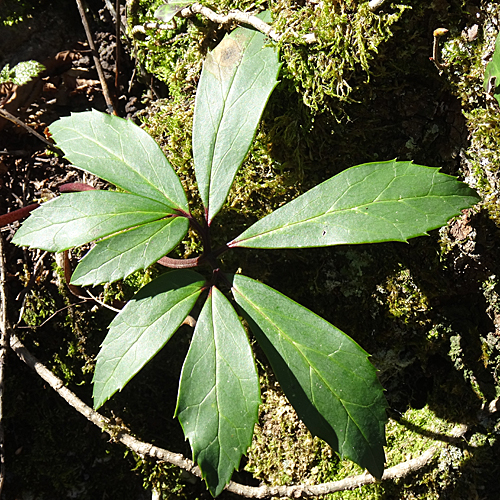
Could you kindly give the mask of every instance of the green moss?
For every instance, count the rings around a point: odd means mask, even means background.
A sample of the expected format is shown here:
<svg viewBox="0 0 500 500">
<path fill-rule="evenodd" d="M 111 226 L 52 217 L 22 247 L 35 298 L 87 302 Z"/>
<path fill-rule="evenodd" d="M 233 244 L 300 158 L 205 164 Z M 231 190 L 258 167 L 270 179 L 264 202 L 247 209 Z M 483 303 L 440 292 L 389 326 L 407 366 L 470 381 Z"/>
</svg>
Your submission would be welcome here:
<svg viewBox="0 0 500 500">
<path fill-rule="evenodd" d="M 18 24 L 31 17 L 36 9 L 40 6 L 42 0 L 4 0 L 2 3 L 2 8 L 0 14 L 0 24 L 7 26 L 12 26 Z"/>
<path fill-rule="evenodd" d="M 393 275 L 388 277 L 386 283 L 382 286 L 377 287 L 378 292 L 382 294 L 380 301 L 388 310 L 388 314 L 396 318 L 402 318 L 406 323 L 414 320 L 420 316 L 430 307 L 427 298 L 416 284 L 409 269 L 405 268 L 401 268 Z"/>
<path fill-rule="evenodd" d="M 338 100 L 348 100 L 352 90 L 350 82 L 356 71 L 362 70 L 367 81 L 370 76 L 370 64 L 378 52 L 378 47 L 392 36 L 391 26 L 399 20 L 404 11 L 412 7 L 403 4 L 393 5 L 394 10 L 375 14 L 369 10 L 367 2 L 356 2 L 352 0 L 328 0 L 316 3 L 310 2 L 302 3 L 290 0 L 270 1 L 270 8 L 275 19 L 274 23 L 276 31 L 282 35 L 279 45 L 284 63 L 284 77 L 291 80 L 305 103 L 314 114 L 338 108 Z M 312 34 L 315 38 L 314 42 L 309 44 L 304 40 L 304 36 Z"/>
<path fill-rule="evenodd" d="M 161 492 L 160 500 L 177 500 L 190 497 L 183 494 L 186 484 L 183 478 L 183 473 L 178 467 L 146 457 L 142 457 L 132 452 L 133 457 L 136 461 L 136 465 L 133 470 L 139 472 L 143 478 L 143 483 L 144 489 L 150 490 L 152 489 Z"/>
<path fill-rule="evenodd" d="M 112 283 L 105 284 L 103 289 L 104 297 L 104 303 L 112 304 L 115 301 L 119 301 L 130 300 L 134 294 L 147 284 L 160 275 L 165 269 L 158 265 L 154 265 L 147 268 L 149 269 L 136 271 L 122 280 Z"/>
<path fill-rule="evenodd" d="M 262 406 L 252 445 L 248 453 L 248 461 L 246 467 L 255 477 L 273 485 L 296 484 L 316 484 L 338 480 L 363 473 L 362 469 L 348 460 L 340 460 L 330 447 L 318 438 L 313 438 L 304 426 L 287 400 L 277 386 L 267 387 L 263 395 L 264 402 Z M 443 447 L 436 464 L 403 480 L 388 481 L 358 488 L 352 491 L 345 491 L 340 494 L 343 500 L 372 500 L 386 498 L 408 498 L 405 493 L 411 491 L 415 495 L 410 498 L 433 499 L 440 499 L 439 492 L 454 480 L 454 471 L 458 471 L 469 458 L 469 454 L 453 446 Z M 386 450 L 387 468 L 417 457 L 436 444 L 442 445 L 443 439 L 450 435 L 455 425 L 437 416 L 429 407 L 419 409 L 408 409 L 398 421 L 389 420 L 386 430 L 387 442 Z M 339 494 L 331 494 L 319 498 L 334 500 L 339 498 Z"/>
<path fill-rule="evenodd" d="M 29 291 L 26 297 L 25 307 L 22 319 L 29 326 L 36 327 L 40 325 L 54 313 L 57 309 L 56 303 L 52 297 L 43 290 L 42 289 L 40 294 L 39 291 Z"/>
<path fill-rule="evenodd" d="M 248 453 L 248 460 L 245 470 L 251 472 L 254 477 L 264 480 L 269 484 L 275 485 L 294 484 L 302 481 L 308 473 L 312 463 L 316 460 L 320 451 L 320 440 L 312 437 L 304 425 L 298 418 L 293 408 L 282 393 L 274 388 L 268 387 L 263 394 L 264 403 L 260 409 L 259 423 L 256 427 L 251 448 Z M 330 459 L 332 455 L 330 450 Z"/>
</svg>

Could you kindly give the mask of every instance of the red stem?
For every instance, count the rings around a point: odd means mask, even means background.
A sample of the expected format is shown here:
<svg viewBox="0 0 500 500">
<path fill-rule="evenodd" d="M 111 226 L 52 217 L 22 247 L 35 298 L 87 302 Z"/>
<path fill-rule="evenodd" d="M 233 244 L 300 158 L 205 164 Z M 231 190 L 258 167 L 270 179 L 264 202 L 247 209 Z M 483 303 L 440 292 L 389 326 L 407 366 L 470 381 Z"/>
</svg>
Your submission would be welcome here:
<svg viewBox="0 0 500 500">
<path fill-rule="evenodd" d="M 97 190 L 94 187 L 84 183 L 74 182 L 76 183 L 67 183 L 59 186 L 59 191 L 62 193 L 77 192 L 93 190 Z"/>
<path fill-rule="evenodd" d="M 6 226 L 11 223 L 22 219 L 28 216 L 30 212 L 39 207 L 40 206 L 38 203 L 34 203 L 20 209 L 15 210 L 6 214 L 0 216 L 0 227 Z"/>
</svg>

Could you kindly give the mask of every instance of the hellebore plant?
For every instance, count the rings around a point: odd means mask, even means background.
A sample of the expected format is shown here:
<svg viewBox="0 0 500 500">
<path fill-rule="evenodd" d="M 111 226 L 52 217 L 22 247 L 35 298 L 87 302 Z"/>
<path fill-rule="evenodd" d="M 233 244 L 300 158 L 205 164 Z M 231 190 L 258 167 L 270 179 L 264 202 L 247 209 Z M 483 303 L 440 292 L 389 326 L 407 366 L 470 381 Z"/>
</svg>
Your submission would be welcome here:
<svg viewBox="0 0 500 500">
<path fill-rule="evenodd" d="M 250 147 L 265 106 L 277 82 L 280 66 L 277 53 L 258 32 L 239 27 L 223 40 L 206 58 L 196 95 L 193 132 L 195 174 L 205 213 L 202 222 L 192 216 L 181 182 L 153 138 L 131 122 L 94 111 L 74 114 L 54 122 L 49 129 L 57 144 L 76 167 L 96 175 L 120 188 L 120 192 L 98 190 L 63 194 L 35 210 L 16 233 L 14 243 L 56 252 L 97 241 L 77 266 L 70 283 L 81 286 L 117 281 L 158 261 L 172 268 L 142 288 L 113 320 L 97 358 L 94 379 L 93 403 L 97 409 L 136 375 L 170 339 L 202 296 L 203 303 L 181 374 L 176 412 L 212 496 L 221 493 L 251 442 L 261 400 L 257 370 L 241 314 L 266 355 L 285 394 L 311 432 L 326 441 L 335 450 L 381 478 L 384 467 L 386 404 L 382 388 L 366 352 L 343 332 L 309 310 L 261 282 L 240 274 L 227 274 L 218 269 L 217 257 L 233 248 L 283 249 L 407 240 L 443 225 L 452 217 L 478 200 L 476 193 L 455 178 L 404 160 L 357 165 L 331 178 L 253 224 L 221 249 L 210 249 L 210 225 L 225 202 L 235 176 Z M 204 251 L 199 257 L 184 260 L 167 257 L 187 233 L 189 226 L 201 235 Z M 208 264 L 213 270 L 208 278 L 189 268 Z M 231 289 L 232 302 L 220 289 Z"/>
</svg>

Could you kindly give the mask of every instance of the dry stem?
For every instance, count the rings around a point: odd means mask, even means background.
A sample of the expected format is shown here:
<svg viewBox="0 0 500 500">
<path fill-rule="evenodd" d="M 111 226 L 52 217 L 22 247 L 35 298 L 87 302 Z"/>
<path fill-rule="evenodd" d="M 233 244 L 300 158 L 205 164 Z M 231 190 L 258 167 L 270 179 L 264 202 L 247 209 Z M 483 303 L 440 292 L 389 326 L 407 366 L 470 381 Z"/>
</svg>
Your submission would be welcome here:
<svg viewBox="0 0 500 500">
<path fill-rule="evenodd" d="M 235 22 L 249 25 L 268 36 L 275 41 L 278 41 L 280 37 L 271 26 L 252 14 L 234 10 L 225 15 L 218 14 L 206 7 L 198 3 L 195 3 L 181 10 L 178 15 L 182 17 L 190 17 L 195 14 L 200 14 L 210 20 L 218 24 L 226 24 L 231 22 Z"/>
<path fill-rule="evenodd" d="M 62 151 L 40 134 L 31 127 L 26 124 L 21 120 L 10 113 L 6 110 L 0 107 L 0 114 L 5 118 L 15 124 L 22 127 L 28 132 L 36 137 L 40 140 L 44 142 L 48 147 L 59 154 L 63 154 Z"/>
<path fill-rule="evenodd" d="M 78 8 L 86 34 L 89 45 L 93 55 L 94 61 L 101 85 L 103 93 L 106 103 L 109 112 L 111 112 L 115 115 L 117 115 L 113 102 L 110 96 L 108 88 L 100 62 L 99 58 L 98 53 L 95 46 L 92 35 L 81 0 L 76 0 Z"/>
<path fill-rule="evenodd" d="M 5 476 L 5 446 L 4 439 L 3 416 L 4 382 L 4 376 L 6 356 L 9 343 L 10 325 L 8 320 L 7 307 L 6 269 L 5 256 L 3 246 L 3 238 L 0 232 L 0 497 L 1 499 Z"/>
</svg>

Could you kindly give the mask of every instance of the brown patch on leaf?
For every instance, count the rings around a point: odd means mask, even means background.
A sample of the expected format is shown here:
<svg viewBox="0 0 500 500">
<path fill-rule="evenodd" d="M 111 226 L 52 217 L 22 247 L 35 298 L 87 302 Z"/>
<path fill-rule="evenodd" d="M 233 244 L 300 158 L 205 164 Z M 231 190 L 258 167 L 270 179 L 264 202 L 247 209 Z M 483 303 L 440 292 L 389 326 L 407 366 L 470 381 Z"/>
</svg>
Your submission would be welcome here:
<svg viewBox="0 0 500 500">
<path fill-rule="evenodd" d="M 243 50 L 242 44 L 235 38 L 227 37 L 208 55 L 205 64 L 206 69 L 215 76 L 218 80 L 222 81 L 227 80 L 241 61 Z"/>
</svg>

